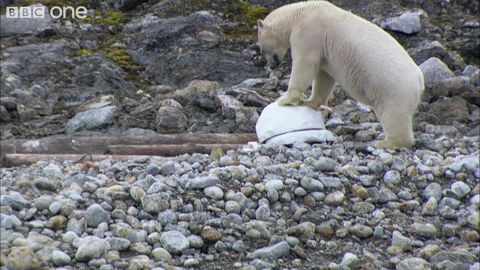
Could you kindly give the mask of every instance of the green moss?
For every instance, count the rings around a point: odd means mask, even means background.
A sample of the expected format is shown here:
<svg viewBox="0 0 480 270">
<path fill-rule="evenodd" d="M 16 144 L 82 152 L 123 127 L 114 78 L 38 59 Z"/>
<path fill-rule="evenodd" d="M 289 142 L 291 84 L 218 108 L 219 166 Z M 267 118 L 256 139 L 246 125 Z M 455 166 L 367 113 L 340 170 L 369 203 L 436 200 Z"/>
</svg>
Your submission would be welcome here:
<svg viewBox="0 0 480 270">
<path fill-rule="evenodd" d="M 125 13 L 118 11 L 109 10 L 107 11 L 101 12 L 100 14 L 96 14 L 92 16 L 87 16 L 83 21 L 87 23 L 94 24 L 99 24 L 107 26 L 115 26 L 125 21 Z"/>
<path fill-rule="evenodd" d="M 231 28 L 224 29 L 224 33 L 229 37 L 235 39 L 243 39 L 249 41 L 256 38 L 256 31 L 254 27 L 258 19 L 263 19 L 270 11 L 265 7 L 252 4 L 251 0 L 230 1 L 218 0 L 190 0 L 186 1 L 181 1 L 177 4 L 171 5 L 164 12 L 173 16 L 181 15 L 185 16 L 193 12 L 201 10 L 214 10 L 223 14 L 224 18 L 230 21 L 238 23 L 238 26 Z"/>
<path fill-rule="evenodd" d="M 136 72 L 140 70 L 141 68 L 136 64 L 128 53 L 126 49 L 118 48 L 107 48 L 102 50 L 105 54 L 105 56 L 115 62 L 125 70 L 125 71 L 130 72 Z"/>
<path fill-rule="evenodd" d="M 76 51 L 74 55 L 79 56 L 90 55 L 95 54 L 95 51 L 90 49 L 81 49 L 77 51 Z"/>
</svg>

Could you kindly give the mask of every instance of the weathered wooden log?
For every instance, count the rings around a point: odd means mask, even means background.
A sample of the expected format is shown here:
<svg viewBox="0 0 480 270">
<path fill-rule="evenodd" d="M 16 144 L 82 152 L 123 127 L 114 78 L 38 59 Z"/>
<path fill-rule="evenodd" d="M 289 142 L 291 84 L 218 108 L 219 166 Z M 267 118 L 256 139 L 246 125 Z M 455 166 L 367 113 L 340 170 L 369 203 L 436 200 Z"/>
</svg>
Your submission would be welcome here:
<svg viewBox="0 0 480 270">
<path fill-rule="evenodd" d="M 192 153 L 210 154 L 214 146 L 218 146 L 224 151 L 232 149 L 236 149 L 244 144 L 180 144 L 176 145 L 166 144 L 156 144 L 154 145 L 111 145 L 107 146 L 107 153 L 114 155 L 150 155 L 171 157 L 183 154 L 194 154 Z"/>
<path fill-rule="evenodd" d="M 243 133 L 241 134 L 159 134 L 139 136 L 111 137 L 58 137 L 27 140 L 23 139 L 19 140 L 5 140 L 0 142 L 0 150 L 3 157 L 6 154 L 24 153 L 47 154 L 105 154 L 108 145 L 149 145 L 164 144 L 168 145 L 191 144 L 245 144 L 251 141 L 257 141 L 257 136 L 253 133 Z"/>
<path fill-rule="evenodd" d="M 116 161 L 126 160 L 144 156 L 145 155 L 93 155 L 71 154 L 6 154 L 4 158 L 4 166 L 9 167 L 34 164 L 40 161 L 54 161 L 58 162 L 71 161 L 78 163 L 93 162 L 108 159 Z"/>
</svg>

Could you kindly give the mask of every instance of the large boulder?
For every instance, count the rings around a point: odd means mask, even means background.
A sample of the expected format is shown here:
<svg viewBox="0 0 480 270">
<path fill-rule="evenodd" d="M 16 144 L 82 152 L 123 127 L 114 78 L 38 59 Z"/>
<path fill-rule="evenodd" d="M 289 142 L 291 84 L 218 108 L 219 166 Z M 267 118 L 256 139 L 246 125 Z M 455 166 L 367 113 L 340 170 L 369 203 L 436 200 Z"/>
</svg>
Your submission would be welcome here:
<svg viewBox="0 0 480 270">
<path fill-rule="evenodd" d="M 17 18 L 7 17 L 6 14 L 0 16 L 0 37 L 16 36 L 32 34 L 35 35 L 48 35 L 54 33 L 54 23 L 52 19 L 49 14 L 47 7 L 41 4 L 36 4 L 28 7 L 36 10 L 39 9 L 43 9 L 43 18 Z"/>
<path fill-rule="evenodd" d="M 249 78 L 256 77 L 264 71 L 263 67 L 259 67 L 252 64 L 253 58 L 250 52 L 240 52 L 223 49 L 220 45 L 225 39 L 224 35 L 219 25 L 219 18 L 206 11 L 199 11 L 184 17 L 179 17 L 163 19 L 149 17 L 139 22 L 134 22 L 123 28 L 125 32 L 136 33 L 128 46 L 131 51 L 134 60 L 144 66 L 146 70 L 142 73 L 143 77 L 154 79 L 157 83 L 183 87 L 193 80 L 197 79 L 217 81 L 222 85 L 233 85 Z"/>
<path fill-rule="evenodd" d="M 320 112 L 304 106 L 279 106 L 276 102 L 265 107 L 260 116 L 256 125 L 256 133 L 261 143 L 276 144 L 281 144 L 286 145 L 298 142 L 304 142 L 309 143 L 331 141 L 335 141 L 334 135 L 329 131 L 325 129 L 323 116 Z"/>
</svg>

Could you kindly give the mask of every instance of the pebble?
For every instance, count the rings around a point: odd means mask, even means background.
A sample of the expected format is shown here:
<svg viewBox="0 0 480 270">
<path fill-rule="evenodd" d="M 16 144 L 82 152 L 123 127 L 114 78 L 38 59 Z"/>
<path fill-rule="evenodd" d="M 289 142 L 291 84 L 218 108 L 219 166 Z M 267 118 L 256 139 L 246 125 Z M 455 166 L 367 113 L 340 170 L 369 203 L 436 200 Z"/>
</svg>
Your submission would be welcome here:
<svg viewBox="0 0 480 270">
<path fill-rule="evenodd" d="M 219 200 L 223 198 L 224 194 L 224 193 L 220 187 L 216 186 L 211 186 L 204 189 L 204 194 L 208 197 L 215 200 Z"/>
<path fill-rule="evenodd" d="M 85 216 L 86 222 L 89 227 L 97 227 L 97 225 L 103 222 L 110 222 L 110 216 L 100 205 L 95 203 L 88 207 L 86 211 Z"/>
<path fill-rule="evenodd" d="M 173 230 L 174 231 L 170 231 L 162 233 L 160 240 L 162 247 L 169 252 L 173 254 L 180 254 L 189 247 L 189 242 L 187 238 L 181 233 L 177 231 Z"/>
<path fill-rule="evenodd" d="M 334 191 L 326 196 L 324 201 L 325 201 L 326 204 L 330 206 L 337 206 L 342 204 L 345 199 L 345 195 L 340 191 Z"/>
<path fill-rule="evenodd" d="M 203 189 L 207 187 L 212 186 L 219 184 L 219 178 L 215 176 L 208 176 L 204 177 L 200 177 L 189 179 L 186 183 L 185 187 L 188 189 Z"/>
<path fill-rule="evenodd" d="M 360 224 L 356 224 L 350 229 L 351 233 L 362 239 L 365 239 L 371 237 L 373 234 L 373 230 L 371 227 L 364 225 Z"/>
<path fill-rule="evenodd" d="M 408 258 L 401 261 L 396 265 L 396 269 L 399 270 L 424 270 L 431 269 L 429 263 L 426 261 L 420 258 Z"/>
<path fill-rule="evenodd" d="M 421 223 L 414 223 L 410 226 L 413 231 L 413 233 L 419 236 L 427 238 L 434 238 L 437 236 L 438 232 L 437 228 L 432 224 L 428 223 L 423 224 Z"/>
<path fill-rule="evenodd" d="M 412 246 L 412 240 L 409 238 L 402 235 L 401 232 L 397 231 L 394 231 L 392 235 L 392 246 L 396 246 L 400 248 L 403 251 L 407 251 L 411 250 Z"/>
<path fill-rule="evenodd" d="M 463 182 L 461 181 L 456 181 L 451 185 L 451 189 L 456 196 L 461 199 L 462 198 L 463 198 L 468 194 L 469 194 L 471 190 L 469 186 Z"/>
<path fill-rule="evenodd" d="M 99 238 L 95 236 L 88 236 L 84 238 L 76 238 L 73 242 L 73 246 L 77 246 L 77 250 L 75 254 L 75 260 L 80 261 L 88 261 L 92 259 L 99 258 L 110 249 L 110 245 L 106 240 Z"/>
<path fill-rule="evenodd" d="M 222 238 L 222 234 L 216 229 L 209 226 L 207 226 L 202 229 L 201 236 L 205 242 L 209 243 L 213 243 L 221 239 Z"/>
<path fill-rule="evenodd" d="M 355 254 L 348 252 L 346 253 L 345 253 L 339 265 L 341 269 L 352 269 L 356 268 L 359 263 L 359 259 L 358 258 Z"/>
<path fill-rule="evenodd" d="M 278 243 L 271 246 L 258 249 L 252 253 L 248 253 L 247 257 L 252 259 L 259 258 L 267 258 L 271 260 L 275 260 L 279 258 L 284 256 L 288 256 L 290 252 L 290 248 L 289 244 L 285 241 L 283 241 Z"/>
<path fill-rule="evenodd" d="M 399 172 L 395 170 L 390 170 L 385 173 L 383 180 L 386 184 L 396 184 L 394 185 L 400 184 L 401 180 L 401 177 Z"/>
<path fill-rule="evenodd" d="M 313 166 L 317 171 L 328 172 L 334 171 L 336 166 L 337 166 L 337 162 L 334 160 L 330 158 L 326 157 L 320 157 L 313 165 Z"/>
<path fill-rule="evenodd" d="M 52 252 L 51 259 L 52 263 L 57 266 L 62 266 L 69 265 L 71 261 L 71 260 L 70 256 L 63 252 L 58 250 L 56 250 Z"/>
<path fill-rule="evenodd" d="M 172 260 L 172 255 L 165 249 L 160 247 L 152 250 L 151 254 L 154 260 L 158 261 L 169 262 Z"/>
</svg>

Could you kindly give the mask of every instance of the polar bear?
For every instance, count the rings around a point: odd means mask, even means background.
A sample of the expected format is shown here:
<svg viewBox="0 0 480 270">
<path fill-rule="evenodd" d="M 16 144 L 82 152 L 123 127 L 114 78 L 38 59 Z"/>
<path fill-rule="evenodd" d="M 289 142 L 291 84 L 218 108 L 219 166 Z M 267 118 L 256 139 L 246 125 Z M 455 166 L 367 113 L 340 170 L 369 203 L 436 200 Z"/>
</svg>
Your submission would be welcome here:
<svg viewBox="0 0 480 270">
<path fill-rule="evenodd" d="M 341 9 L 326 1 L 309 1 L 290 4 L 279 8 L 270 13 L 265 19 L 257 21 L 259 45 L 271 68 L 275 68 L 282 60 L 289 48 L 291 48 L 292 64 L 291 76 L 286 94 L 278 100 L 278 105 L 304 105 L 316 109 L 325 104 L 337 81 L 357 101 L 372 107 L 381 124 L 385 134 L 385 139 L 374 144 L 379 148 L 394 148 L 409 147 L 413 145 L 412 117 L 420 101 L 424 88 L 423 74 L 402 46 L 390 35 L 374 24 L 360 17 Z M 303 93 L 312 84 L 312 93 L 308 100 L 303 100 Z"/>
</svg>

